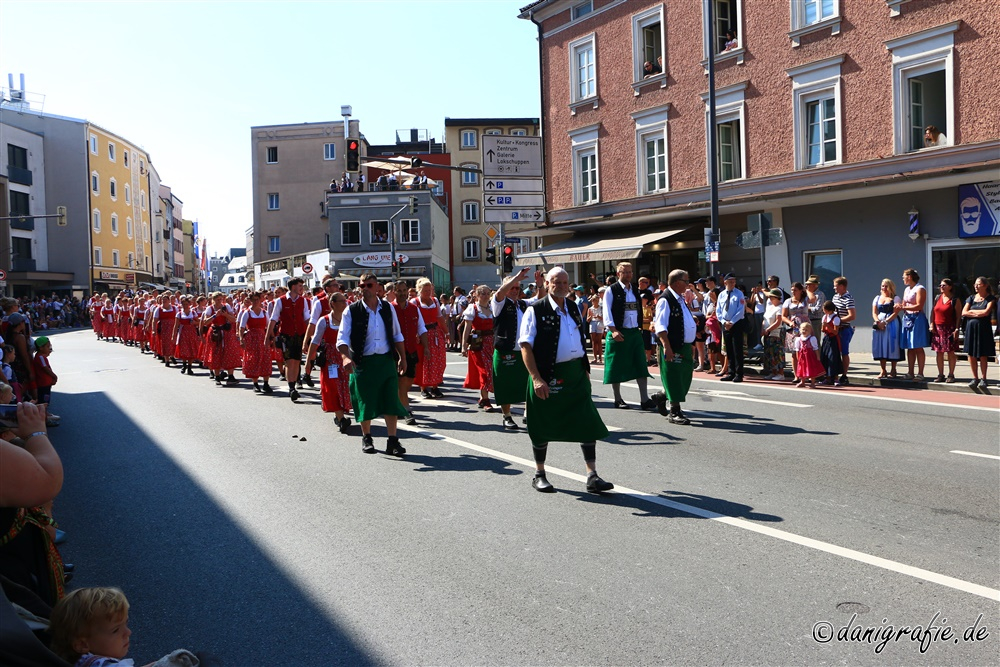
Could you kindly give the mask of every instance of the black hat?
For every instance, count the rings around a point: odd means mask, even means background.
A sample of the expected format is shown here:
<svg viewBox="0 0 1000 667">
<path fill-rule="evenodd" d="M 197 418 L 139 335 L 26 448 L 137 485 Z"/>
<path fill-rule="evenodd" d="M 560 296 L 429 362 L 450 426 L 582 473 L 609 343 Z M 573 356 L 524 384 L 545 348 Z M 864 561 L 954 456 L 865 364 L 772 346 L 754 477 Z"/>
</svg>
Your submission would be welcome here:
<svg viewBox="0 0 1000 667">
<path fill-rule="evenodd" d="M 723 281 L 732 280 L 736 280 L 736 275 L 733 273 L 728 273 L 723 276 Z"/>
</svg>

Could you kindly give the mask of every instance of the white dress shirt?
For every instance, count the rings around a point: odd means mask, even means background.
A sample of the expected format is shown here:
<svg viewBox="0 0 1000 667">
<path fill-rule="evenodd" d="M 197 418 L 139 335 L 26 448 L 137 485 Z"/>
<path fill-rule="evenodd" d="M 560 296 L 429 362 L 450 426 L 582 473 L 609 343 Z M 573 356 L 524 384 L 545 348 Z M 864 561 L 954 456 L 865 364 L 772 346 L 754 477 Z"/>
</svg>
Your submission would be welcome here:
<svg viewBox="0 0 1000 667">
<path fill-rule="evenodd" d="M 372 310 L 365 303 L 364 307 L 368 316 L 368 328 L 362 356 L 369 356 L 377 354 L 387 354 L 390 350 L 390 341 L 387 336 L 380 311 L 383 308 L 389 308 L 393 327 L 392 342 L 403 342 L 403 337 L 395 311 L 392 305 L 380 300 L 378 310 Z M 337 340 L 338 348 L 343 345 L 350 348 L 352 325 L 351 307 L 344 311 Z"/>
<path fill-rule="evenodd" d="M 605 291 L 603 302 L 604 320 L 607 327 L 616 327 L 612 314 L 612 304 L 615 298 L 614 292 L 610 288 Z M 639 324 L 638 316 L 641 305 L 640 303 L 635 310 L 625 310 L 621 324 L 624 329 L 638 328 Z M 625 303 L 636 303 L 636 299 L 631 286 L 618 281 L 618 285 L 622 287 L 625 291 Z"/>
<path fill-rule="evenodd" d="M 669 292 L 678 302 L 683 315 L 684 329 L 684 343 L 693 343 L 695 339 L 697 331 L 697 326 L 694 318 L 687 306 L 682 297 L 675 292 L 672 288 L 668 287 Z M 664 296 L 657 303 L 653 323 L 654 335 L 668 330 L 668 325 L 670 317 L 669 300 Z"/>
<path fill-rule="evenodd" d="M 585 357 L 585 352 L 576 323 L 569 313 L 568 309 L 577 307 L 568 299 L 564 300 L 564 308 L 559 307 L 551 296 L 546 296 L 550 304 L 560 318 L 559 338 L 556 356 L 556 363 L 561 363 L 575 359 Z M 519 331 L 518 344 L 522 346 L 526 344 L 533 346 L 537 332 L 537 322 L 534 308 L 528 308 L 524 314 Z"/>
</svg>

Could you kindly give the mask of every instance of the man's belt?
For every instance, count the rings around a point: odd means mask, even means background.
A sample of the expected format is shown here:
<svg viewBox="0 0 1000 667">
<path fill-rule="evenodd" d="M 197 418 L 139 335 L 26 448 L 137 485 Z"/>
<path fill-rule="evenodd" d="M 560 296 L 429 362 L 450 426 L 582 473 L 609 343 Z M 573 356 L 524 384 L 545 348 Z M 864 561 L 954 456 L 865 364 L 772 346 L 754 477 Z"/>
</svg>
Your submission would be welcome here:
<svg viewBox="0 0 1000 667">
<path fill-rule="evenodd" d="M 638 303 L 636 302 L 625 302 L 624 305 L 625 310 L 632 311 L 638 310 Z"/>
</svg>

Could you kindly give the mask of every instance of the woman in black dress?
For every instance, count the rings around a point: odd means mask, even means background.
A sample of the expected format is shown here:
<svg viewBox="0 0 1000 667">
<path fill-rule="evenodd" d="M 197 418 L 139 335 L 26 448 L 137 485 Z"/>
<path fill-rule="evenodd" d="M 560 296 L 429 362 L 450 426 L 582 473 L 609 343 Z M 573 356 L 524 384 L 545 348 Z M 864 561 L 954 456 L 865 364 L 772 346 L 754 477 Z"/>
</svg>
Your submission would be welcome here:
<svg viewBox="0 0 1000 667">
<path fill-rule="evenodd" d="M 986 389 L 987 362 L 995 358 L 995 346 L 991 321 L 995 314 L 997 300 L 987 279 L 981 276 L 975 280 L 975 293 L 967 299 L 962 314 L 966 321 L 964 350 L 968 356 L 973 376 L 969 384 L 972 389 L 978 387 Z"/>
</svg>

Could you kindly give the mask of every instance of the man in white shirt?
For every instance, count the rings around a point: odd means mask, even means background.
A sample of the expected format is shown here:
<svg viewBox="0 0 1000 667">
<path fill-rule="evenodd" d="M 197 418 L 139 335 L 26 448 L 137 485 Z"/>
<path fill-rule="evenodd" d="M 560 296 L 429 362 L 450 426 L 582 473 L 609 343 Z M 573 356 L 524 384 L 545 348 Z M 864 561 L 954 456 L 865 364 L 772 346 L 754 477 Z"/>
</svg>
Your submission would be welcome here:
<svg viewBox="0 0 1000 667">
<path fill-rule="evenodd" d="M 660 376 L 665 392 L 665 398 L 670 404 L 668 419 L 671 423 L 683 425 L 691 424 L 681 408 L 681 403 L 685 400 L 692 381 L 694 364 L 693 347 L 697 331 L 697 324 L 683 297 L 689 283 L 688 273 L 678 268 L 669 274 L 667 289 L 658 302 L 653 322 L 654 331 L 662 346 L 662 355 L 659 361 Z"/>
<path fill-rule="evenodd" d="M 648 374 L 646 354 L 640 327 L 642 298 L 638 286 L 633 283 L 633 268 L 630 262 L 620 262 L 616 270 L 618 280 L 605 292 L 603 302 L 603 315 L 606 328 L 604 384 L 612 384 L 615 408 L 628 409 L 628 405 L 621 396 L 620 383 L 635 379 L 640 392 L 640 407 L 645 410 L 654 409 L 656 403 L 648 398 L 647 391 Z"/>
</svg>

